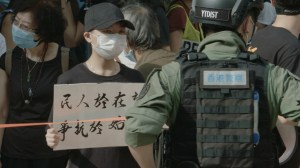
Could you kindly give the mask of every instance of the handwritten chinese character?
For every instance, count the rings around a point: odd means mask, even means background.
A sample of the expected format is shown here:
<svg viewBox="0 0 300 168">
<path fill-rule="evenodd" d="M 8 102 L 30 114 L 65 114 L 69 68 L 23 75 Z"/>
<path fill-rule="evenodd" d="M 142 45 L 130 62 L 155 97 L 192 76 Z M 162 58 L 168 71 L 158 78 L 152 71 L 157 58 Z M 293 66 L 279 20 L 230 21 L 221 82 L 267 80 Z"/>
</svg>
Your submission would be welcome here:
<svg viewBox="0 0 300 168">
<path fill-rule="evenodd" d="M 113 121 L 112 122 L 109 126 L 109 129 L 122 130 L 124 127 L 124 122 L 126 121 L 122 120 L 115 121 L 117 120 Z"/>
<path fill-rule="evenodd" d="M 81 126 L 78 121 L 77 124 L 75 128 L 78 130 L 75 131 L 75 135 L 76 133 L 77 135 L 81 133 L 82 136 L 84 137 L 88 137 L 88 133 L 84 134 L 84 122 L 81 122 Z"/>
<path fill-rule="evenodd" d="M 84 97 L 85 99 L 85 94 L 82 94 L 82 98 L 80 102 L 77 107 L 79 107 L 80 104 L 83 103 L 85 104 L 85 107 L 89 107 L 88 103 L 84 102 L 83 101 Z"/>
<path fill-rule="evenodd" d="M 65 123 L 62 123 L 61 126 L 60 130 L 57 131 L 63 134 L 63 137 L 61 141 L 64 141 L 65 139 L 65 134 L 68 130 L 68 129 L 72 128 L 72 127 L 68 125 L 67 120 L 65 120 Z"/>
<path fill-rule="evenodd" d="M 122 97 L 123 97 L 127 95 L 120 93 L 122 92 L 119 92 L 118 96 L 115 97 L 115 102 L 113 104 L 114 107 L 118 107 L 118 103 L 119 105 L 119 107 L 124 107 L 127 105 L 123 104 L 122 105 L 123 101 Z"/>
<path fill-rule="evenodd" d="M 61 104 L 61 108 L 64 108 L 65 104 L 69 109 L 72 109 L 72 106 L 70 106 L 68 100 L 71 95 L 72 94 L 66 94 L 62 96 L 66 98 L 64 103 L 62 100 Z"/>
<path fill-rule="evenodd" d="M 136 91 L 132 97 L 134 101 L 138 98 L 138 93 Z"/>
<path fill-rule="evenodd" d="M 94 98 L 95 102 L 95 107 L 99 107 L 102 103 L 102 109 L 106 108 L 106 102 L 110 100 L 106 98 L 106 94 L 104 92 L 101 97 L 101 94 L 98 93 L 98 96 L 95 100 Z"/>
<path fill-rule="evenodd" d="M 91 126 L 90 131 L 91 132 L 95 132 L 98 128 L 98 133 L 96 134 L 101 134 L 102 133 L 102 129 L 100 128 L 104 125 L 101 124 L 101 121 L 97 122 L 97 124 L 96 124 L 95 120 L 90 126 Z"/>
</svg>

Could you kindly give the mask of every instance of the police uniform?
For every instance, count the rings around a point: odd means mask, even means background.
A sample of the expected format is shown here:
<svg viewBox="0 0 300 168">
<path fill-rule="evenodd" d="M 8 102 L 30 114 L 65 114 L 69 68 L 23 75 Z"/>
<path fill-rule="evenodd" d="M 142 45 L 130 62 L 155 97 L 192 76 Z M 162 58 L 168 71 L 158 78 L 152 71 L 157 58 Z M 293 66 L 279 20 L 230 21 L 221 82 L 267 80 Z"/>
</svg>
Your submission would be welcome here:
<svg viewBox="0 0 300 168">
<path fill-rule="evenodd" d="M 175 121 L 181 101 L 181 88 L 182 84 L 181 77 L 180 64 L 176 62 L 173 62 L 162 67 L 163 68 L 152 73 L 141 92 L 138 99 L 133 107 L 129 108 L 126 114 L 127 119 L 125 123 L 125 137 L 126 143 L 130 146 L 135 147 L 147 145 L 155 142 L 161 130 L 164 123 L 167 123 L 171 128 Z M 290 120 L 298 122 L 298 126 L 300 126 L 300 112 L 299 108 L 300 104 L 300 85 L 299 78 L 290 73 L 289 71 L 273 65 L 274 64 L 267 64 L 268 78 L 265 85 L 267 96 L 269 109 L 270 113 L 271 123 L 270 127 L 274 128 L 278 115 L 281 115 Z M 223 31 L 209 35 L 205 38 L 199 47 L 201 52 L 205 53 L 210 60 L 229 60 L 236 57 L 240 52 L 245 51 L 245 44 L 242 40 L 236 33 L 229 31 Z"/>
</svg>

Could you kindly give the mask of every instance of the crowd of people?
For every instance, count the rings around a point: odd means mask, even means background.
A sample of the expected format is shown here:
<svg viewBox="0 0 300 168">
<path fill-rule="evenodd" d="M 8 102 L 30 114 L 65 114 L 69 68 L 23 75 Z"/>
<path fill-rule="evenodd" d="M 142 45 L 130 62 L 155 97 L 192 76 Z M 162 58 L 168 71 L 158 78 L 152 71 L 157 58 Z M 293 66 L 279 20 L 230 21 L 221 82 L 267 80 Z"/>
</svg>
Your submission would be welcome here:
<svg viewBox="0 0 300 168">
<path fill-rule="evenodd" d="M 6 168 L 133 168 L 137 167 L 148 168 L 160 167 L 161 162 L 165 167 L 176 168 L 236 167 L 273 168 L 298 168 L 300 164 L 299 158 L 300 150 L 294 152 L 293 164 L 280 165 L 279 158 L 285 150 L 279 144 L 280 135 L 276 129 L 276 122 L 280 116 L 283 123 L 295 127 L 300 125 L 299 97 L 300 73 L 300 1 L 294 0 L 231 0 L 225 3 L 221 0 L 39 0 L 11 0 L 1 2 L 0 41 L 0 121 L 7 124 L 41 123 L 52 122 L 53 114 L 54 84 L 103 83 L 145 83 L 133 106 L 126 111 L 125 132 L 125 141 L 128 147 L 115 147 L 62 150 L 52 150 L 60 143 L 61 135 L 52 125 L 7 128 L 0 131 L 1 139 L 1 167 Z M 164 125 L 168 125 L 167 134 L 171 141 L 168 145 L 168 154 L 158 164 L 154 154 L 155 146 L 159 141 Z M 241 79 L 231 83 L 235 78 L 224 84 L 225 77 L 212 80 L 213 75 L 226 75 L 226 80 L 231 75 L 239 73 L 247 69 L 241 77 L 247 81 L 245 85 L 240 86 Z M 254 143 L 248 138 L 254 136 Z M 247 125 L 248 120 L 255 122 Z"/>
</svg>

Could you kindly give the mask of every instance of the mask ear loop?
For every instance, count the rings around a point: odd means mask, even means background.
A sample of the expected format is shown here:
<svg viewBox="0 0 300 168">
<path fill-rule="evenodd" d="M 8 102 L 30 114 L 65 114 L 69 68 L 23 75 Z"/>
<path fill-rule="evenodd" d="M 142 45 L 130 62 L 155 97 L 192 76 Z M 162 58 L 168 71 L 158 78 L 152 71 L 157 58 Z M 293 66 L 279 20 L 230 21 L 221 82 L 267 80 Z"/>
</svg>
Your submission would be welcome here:
<svg viewBox="0 0 300 168">
<path fill-rule="evenodd" d="M 98 36 L 90 32 L 89 33 L 90 36 L 94 36 L 96 38 L 96 42 L 97 44 L 96 45 L 92 43 L 92 40 L 91 43 L 90 43 L 92 47 L 97 47 L 98 45 Z"/>
</svg>

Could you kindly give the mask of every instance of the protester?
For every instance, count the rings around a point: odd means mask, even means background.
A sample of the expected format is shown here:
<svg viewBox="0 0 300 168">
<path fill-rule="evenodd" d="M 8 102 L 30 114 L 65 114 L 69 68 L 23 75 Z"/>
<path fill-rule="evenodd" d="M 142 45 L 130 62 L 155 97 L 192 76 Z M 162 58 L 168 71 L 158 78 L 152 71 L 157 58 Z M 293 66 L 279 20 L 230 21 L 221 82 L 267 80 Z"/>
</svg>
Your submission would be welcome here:
<svg viewBox="0 0 300 168">
<path fill-rule="evenodd" d="M 79 6 L 76 1 L 65 0 L 61 0 L 61 5 L 63 13 L 66 18 L 68 25 L 64 35 L 64 41 L 67 47 L 76 47 L 82 43 L 84 42 L 84 37 L 83 39 L 82 35 L 84 31 L 84 17 L 86 12 L 88 8 L 96 4 L 106 2 L 112 3 L 119 6 L 120 8 L 124 4 L 123 0 L 94 0 L 86 1 L 83 6 Z"/>
<path fill-rule="evenodd" d="M 84 37 L 87 42 L 91 44 L 92 48 L 92 53 L 87 61 L 78 65 L 60 76 L 57 83 L 62 84 L 87 83 L 119 82 L 144 82 L 142 75 L 138 71 L 128 68 L 124 65 L 117 62 L 114 59 L 122 52 L 126 45 L 125 27 L 133 30 L 134 28 L 133 24 L 125 19 L 120 9 L 116 6 L 110 3 L 100 3 L 90 7 L 85 16 L 85 22 L 84 26 L 85 28 Z M 87 168 L 91 167 L 104 168 L 132 168 L 139 167 L 131 155 L 127 147 L 107 147 L 105 148 L 95 148 L 72 150 L 70 154 L 69 168 Z M 53 148 L 60 142 L 60 136 L 54 128 L 49 128 L 46 135 L 46 139 L 48 146 Z"/>
<path fill-rule="evenodd" d="M 64 59 L 61 53 L 62 48 L 58 44 L 63 34 L 66 24 L 62 16 L 61 10 L 57 8 L 54 0 L 27 0 L 25 1 L 16 1 L 12 21 L 12 39 L 17 46 L 11 52 L 7 52 L 1 57 L 0 62 L 1 74 L 7 73 L 10 82 L 8 88 L 2 87 L 0 93 L 5 92 L 9 87 L 9 91 L 10 96 L 6 98 L 7 104 L 9 101 L 9 108 L 7 122 L 9 124 L 47 122 L 52 107 L 53 97 L 53 87 L 56 82 L 57 78 L 63 71 L 62 62 Z M 1 160 L 3 168 L 54 168 L 65 168 L 68 158 L 68 153 L 64 151 L 57 152 L 53 152 L 47 145 L 44 138 L 45 130 L 45 126 L 37 126 L 33 127 L 25 127 L 7 128 L 4 133 L 1 151 Z M 6 75 L 1 75 L 0 79 L 5 81 L 7 79 Z"/>
<path fill-rule="evenodd" d="M 192 3 L 192 0 L 174 0 L 170 5 L 169 9 L 167 11 L 167 15 L 169 27 L 170 35 L 170 47 L 171 51 L 176 52 L 178 52 L 181 48 L 185 48 L 189 51 L 196 51 L 197 48 L 200 42 L 203 38 L 203 35 L 201 27 L 198 23 L 193 23 L 189 16 Z"/>
<path fill-rule="evenodd" d="M 256 20 L 263 5 L 261 1 L 253 0 L 236 0 L 225 2 L 221 0 L 196 0 L 194 6 L 194 16 L 201 23 L 206 36 L 198 48 L 198 53 L 182 53 L 178 61 L 163 66 L 161 70 L 155 72 L 150 75 L 133 107 L 127 111 L 125 125 L 125 139 L 134 157 L 142 168 L 151 168 L 155 167 L 153 156 L 153 145 L 161 131 L 163 126 L 166 122 L 170 128 L 170 143 L 163 145 L 164 157 L 168 167 L 176 167 L 180 168 L 191 167 L 199 168 L 214 167 L 253 167 L 274 168 L 278 163 L 272 142 L 272 129 L 276 125 L 277 116 L 281 115 L 291 120 L 294 125 L 300 124 L 300 113 L 297 101 L 300 97 L 299 90 L 300 82 L 298 78 L 285 69 L 267 63 L 257 55 L 246 52 L 246 44 L 252 36 Z M 244 75 L 233 75 L 234 71 L 245 71 L 246 68 L 250 76 Z M 214 17 L 200 14 L 205 13 L 220 13 Z M 251 83 L 246 84 L 246 80 Z"/>
<path fill-rule="evenodd" d="M 154 68 L 159 68 L 163 65 L 170 62 L 175 59 L 175 53 L 171 52 L 168 50 L 163 48 L 164 44 L 160 43 L 160 35 L 159 22 L 153 10 L 145 5 L 138 3 L 135 3 L 124 6 L 122 9 L 125 19 L 129 20 L 135 26 L 135 30 L 126 29 L 127 35 L 127 42 L 130 50 L 126 56 L 130 59 L 134 59 L 138 63 L 136 63 L 134 68 L 141 72 L 146 79 L 148 75 Z"/>
<path fill-rule="evenodd" d="M 269 62 L 287 69 L 300 77 L 300 44 L 297 38 L 300 33 L 300 24 L 299 20 L 300 16 L 300 12 L 298 10 L 300 7 L 300 1 L 288 0 L 277 0 L 272 3 L 275 3 L 277 12 L 277 16 L 275 22 L 270 26 L 266 27 L 266 28 L 256 32 L 252 39 L 251 49 L 257 53 Z"/>
<path fill-rule="evenodd" d="M 169 31 L 168 22 L 166 15 L 166 10 L 164 7 L 163 1 L 159 0 L 137 0 L 137 2 L 142 3 L 149 6 L 154 12 L 156 15 L 159 23 L 160 35 L 160 42 L 164 49 L 170 49 L 169 35 Z"/>
<path fill-rule="evenodd" d="M 276 11 L 274 6 L 269 2 L 264 2 L 264 7 L 262 11 L 260 13 L 258 17 L 257 23 L 256 24 L 257 30 L 264 28 L 270 25 L 275 21 L 276 17 Z"/>
<path fill-rule="evenodd" d="M 9 104 L 8 106 L 7 96 L 8 98 L 8 89 L 2 90 L 2 88 L 8 88 L 9 82 L 7 76 L 5 72 L 0 70 L 0 79 L 1 77 L 0 84 L 1 91 L 0 94 L 0 122 L 1 124 L 5 124 L 7 118 L 8 108 Z M 1 128 L 0 131 L 0 145 L 2 145 L 3 135 L 5 129 L 3 128 Z M 0 160 L 0 167 L 2 168 L 2 164 Z"/>
<path fill-rule="evenodd" d="M 73 62 L 81 63 L 86 61 L 91 53 L 91 49 L 88 45 L 84 39 L 85 38 L 81 35 L 84 33 L 84 17 L 86 12 L 88 8 L 96 4 L 106 2 L 112 3 L 119 7 L 120 7 L 124 4 L 123 0 L 90 0 L 82 2 L 78 2 L 74 0 L 58 0 L 61 1 L 61 6 L 64 16 L 66 19 L 68 24 L 66 30 L 64 34 L 64 40 L 63 44 L 68 47 L 71 47 L 71 53 L 72 57 L 71 58 L 75 61 Z"/>
</svg>

